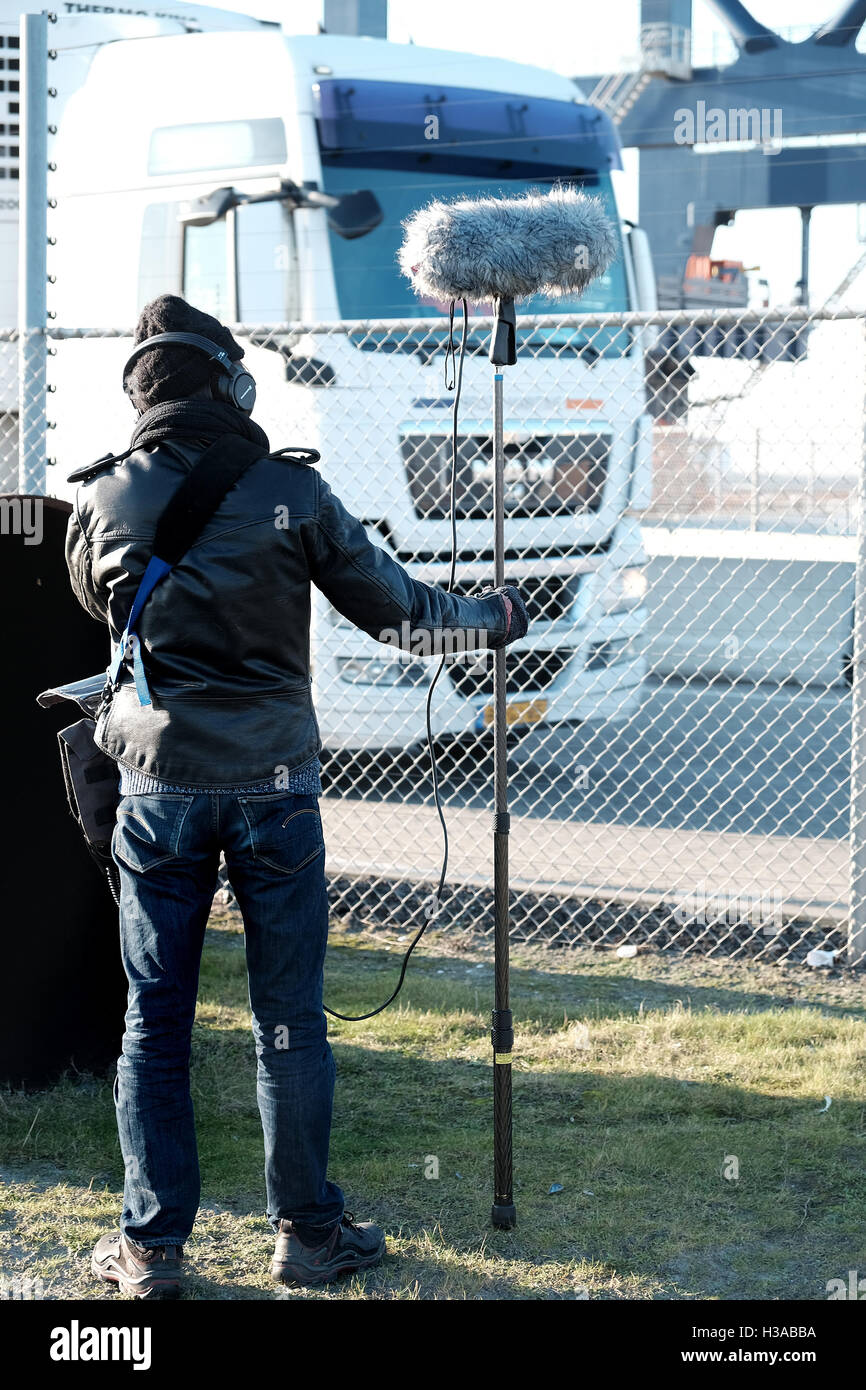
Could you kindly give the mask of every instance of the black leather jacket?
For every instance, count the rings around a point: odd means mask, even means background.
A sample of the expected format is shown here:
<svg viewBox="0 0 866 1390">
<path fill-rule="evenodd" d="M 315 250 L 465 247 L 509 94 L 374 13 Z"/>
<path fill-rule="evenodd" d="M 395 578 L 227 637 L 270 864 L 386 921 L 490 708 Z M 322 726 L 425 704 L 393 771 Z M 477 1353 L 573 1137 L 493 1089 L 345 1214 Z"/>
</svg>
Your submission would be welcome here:
<svg viewBox="0 0 866 1390">
<path fill-rule="evenodd" d="M 192 549 L 149 598 L 137 625 L 153 706 L 140 705 L 129 672 L 97 727 L 98 746 L 123 765 L 171 782 L 204 788 L 274 777 L 278 768 L 297 769 L 314 760 L 322 746 L 312 700 L 309 649 L 311 582 L 348 619 L 375 638 L 388 630 L 481 629 L 490 647 L 502 646 L 508 622 L 501 597 L 461 598 L 413 579 L 385 550 L 370 543 L 362 524 L 347 511 L 315 468 L 296 461 L 265 457 L 254 463 L 226 497 Z M 136 588 L 150 555 L 157 519 L 205 443 L 174 440 L 135 450 L 124 462 L 105 464 L 79 486 L 67 536 L 67 562 L 75 595 L 93 617 L 108 624 L 113 645 L 125 626 Z"/>
</svg>

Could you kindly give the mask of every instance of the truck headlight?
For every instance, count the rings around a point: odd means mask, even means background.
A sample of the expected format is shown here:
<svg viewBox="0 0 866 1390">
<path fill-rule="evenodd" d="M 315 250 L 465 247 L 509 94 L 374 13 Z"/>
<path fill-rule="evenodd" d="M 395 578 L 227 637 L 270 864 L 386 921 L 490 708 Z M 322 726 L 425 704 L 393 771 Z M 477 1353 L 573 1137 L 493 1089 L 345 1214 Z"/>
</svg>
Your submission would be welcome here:
<svg viewBox="0 0 866 1390">
<path fill-rule="evenodd" d="M 604 588 L 602 595 L 602 605 L 605 613 L 611 615 L 629 611 L 641 605 L 645 598 L 647 590 L 647 581 L 643 566 L 629 566 L 615 572 Z"/>
</svg>

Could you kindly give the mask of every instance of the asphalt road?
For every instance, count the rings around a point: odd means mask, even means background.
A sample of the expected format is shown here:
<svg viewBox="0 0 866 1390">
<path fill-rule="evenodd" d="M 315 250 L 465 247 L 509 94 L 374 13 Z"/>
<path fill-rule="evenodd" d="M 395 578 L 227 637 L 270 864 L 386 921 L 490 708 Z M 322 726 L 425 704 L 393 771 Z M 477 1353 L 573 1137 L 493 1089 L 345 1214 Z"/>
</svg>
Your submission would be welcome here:
<svg viewBox="0 0 866 1390">
<path fill-rule="evenodd" d="M 745 686 L 713 687 L 671 682 L 647 684 L 639 713 L 626 724 L 555 730 L 543 742 L 524 741 L 516 756 L 538 766 L 534 792 L 550 781 L 546 799 L 565 793 L 570 814 L 607 823 L 738 832 L 748 834 L 845 838 L 848 829 L 847 804 L 850 751 L 850 698 L 846 692 L 777 691 Z M 586 769 L 588 786 L 566 791 L 569 770 Z"/>
<path fill-rule="evenodd" d="M 711 881 L 718 893 L 779 890 L 788 906 L 821 911 L 843 907 L 847 883 L 847 797 L 851 700 L 846 692 L 648 682 L 639 712 L 625 724 L 563 726 L 529 731 L 513 744 L 509 789 L 515 881 L 633 893 L 684 893 Z M 327 785 L 323 806 L 331 870 L 392 872 L 408 877 L 430 877 L 440 857 L 440 838 L 426 756 L 378 759 L 363 771 L 355 764 Z M 459 878 L 485 880 L 489 867 L 492 752 L 465 746 L 443 759 L 441 789 L 453 842 L 452 870 Z"/>
<path fill-rule="evenodd" d="M 776 690 L 750 686 L 703 686 L 671 681 L 646 683 L 640 711 L 625 723 L 559 725 L 510 736 L 510 804 L 514 813 L 644 827 L 730 831 L 747 834 L 842 838 L 846 837 L 851 698 L 844 691 Z M 371 800 L 404 800 L 414 804 L 433 801 L 426 751 L 414 757 L 375 759 L 368 768 L 350 765 L 334 786 Z M 443 759 L 443 795 L 451 805 L 487 807 L 492 755 L 488 749 L 460 745 Z"/>
</svg>

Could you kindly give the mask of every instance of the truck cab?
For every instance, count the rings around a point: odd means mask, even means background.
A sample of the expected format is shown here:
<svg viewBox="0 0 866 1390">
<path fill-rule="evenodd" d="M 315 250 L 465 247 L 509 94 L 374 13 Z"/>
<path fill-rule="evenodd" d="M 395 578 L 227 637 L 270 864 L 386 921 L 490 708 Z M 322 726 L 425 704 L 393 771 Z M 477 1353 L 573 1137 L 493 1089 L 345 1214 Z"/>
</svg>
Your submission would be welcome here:
<svg viewBox="0 0 866 1390">
<path fill-rule="evenodd" d="M 66 474 L 85 461 L 125 446 L 134 420 L 120 384 L 138 310 L 158 293 L 176 292 L 230 324 L 243 326 L 246 362 L 258 382 L 257 418 L 276 447 L 302 443 L 320 449 L 322 474 L 369 532 L 419 579 L 445 585 L 450 573 L 451 392 L 446 384 L 447 304 L 417 301 L 396 262 L 404 218 L 433 197 L 508 195 L 568 182 L 599 196 L 620 229 L 615 187 L 620 151 L 611 121 L 584 101 L 569 80 L 522 64 L 359 38 L 240 32 L 161 37 L 107 45 L 96 52 L 86 82 L 67 104 L 56 147 L 52 308 L 58 325 L 91 331 L 57 340 L 49 491 L 64 494 Z M 642 679 L 643 561 L 638 515 L 649 499 L 650 442 L 641 331 L 599 318 L 654 306 L 645 237 L 621 228 L 620 257 L 580 299 L 533 299 L 518 306 L 518 365 L 505 373 L 507 580 L 519 585 L 535 621 L 509 653 L 509 718 L 516 724 L 627 717 L 638 701 Z M 429 658 L 408 659 L 352 628 L 314 592 L 313 661 L 318 716 L 326 746 L 336 749 L 403 747 L 422 741 Z M 492 376 L 485 333 L 474 329 L 470 315 L 458 434 L 456 589 L 471 594 L 492 581 Z M 490 723 L 491 654 L 469 652 L 450 658 L 434 704 L 434 730 L 439 737 L 481 731 Z M 324 207 L 310 205 L 303 192 L 339 200 L 360 191 L 373 194 L 383 216 L 363 234 L 342 235 Z M 158 104 L 130 98 L 144 84 L 161 95 Z M 542 314 L 563 316 L 552 326 L 533 323 Z"/>
</svg>

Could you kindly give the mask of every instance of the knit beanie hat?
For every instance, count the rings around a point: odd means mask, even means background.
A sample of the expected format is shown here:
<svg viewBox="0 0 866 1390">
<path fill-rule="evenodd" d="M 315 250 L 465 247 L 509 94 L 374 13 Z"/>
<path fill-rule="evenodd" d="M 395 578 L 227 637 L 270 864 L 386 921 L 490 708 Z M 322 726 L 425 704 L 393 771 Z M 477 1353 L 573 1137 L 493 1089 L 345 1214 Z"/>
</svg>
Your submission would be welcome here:
<svg viewBox="0 0 866 1390">
<path fill-rule="evenodd" d="M 204 353 L 185 345 L 160 345 L 142 354 L 124 377 L 124 390 L 138 410 L 144 411 L 161 402 L 186 398 L 208 384 L 215 367 Z M 143 307 L 134 334 L 134 346 L 158 334 L 177 332 L 197 334 L 210 340 L 226 351 L 232 361 L 239 361 L 245 352 L 231 334 L 215 317 L 197 309 L 178 296 L 164 293 Z"/>
</svg>

